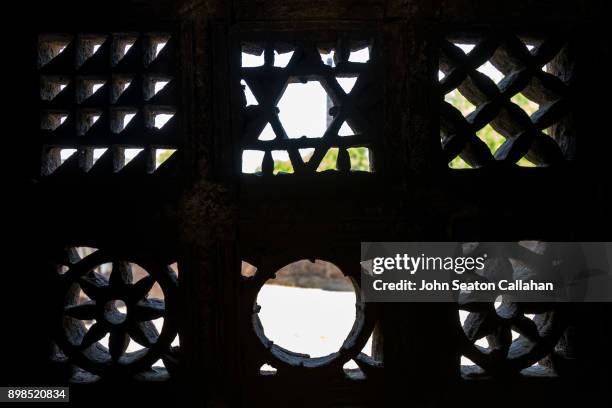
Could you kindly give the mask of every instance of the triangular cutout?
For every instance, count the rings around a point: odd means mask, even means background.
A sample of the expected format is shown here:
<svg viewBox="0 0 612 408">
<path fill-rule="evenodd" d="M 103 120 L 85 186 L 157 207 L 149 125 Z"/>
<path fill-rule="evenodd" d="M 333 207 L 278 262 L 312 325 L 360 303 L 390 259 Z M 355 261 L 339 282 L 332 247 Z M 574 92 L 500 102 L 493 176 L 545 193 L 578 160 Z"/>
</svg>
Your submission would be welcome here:
<svg viewBox="0 0 612 408">
<path fill-rule="evenodd" d="M 284 68 L 287 66 L 291 59 L 295 51 L 291 51 L 283 53 L 278 53 L 275 49 L 274 51 L 274 64 L 272 64 L 276 67 Z"/>
<path fill-rule="evenodd" d="M 114 66 L 118 64 L 125 58 L 130 54 L 135 54 L 140 47 L 136 46 L 137 41 L 139 39 L 135 36 L 119 36 L 114 38 L 114 44 L 112 60 Z M 137 55 L 133 55 L 134 59 Z M 129 56 L 132 57 L 132 55 Z"/>
<path fill-rule="evenodd" d="M 248 85 L 245 80 L 241 80 L 241 83 L 246 101 L 246 106 L 253 105 L 258 105 L 258 103 L 257 99 Z"/>
<path fill-rule="evenodd" d="M 128 89 L 132 90 L 130 88 L 134 79 L 133 77 L 129 76 L 117 75 L 111 79 L 109 88 L 110 88 L 112 100 L 112 103 L 116 103 L 119 99 Z"/>
<path fill-rule="evenodd" d="M 145 38 L 145 46 L 143 50 L 144 54 L 145 64 L 152 72 L 163 72 L 162 65 L 168 63 L 171 56 L 171 49 L 170 36 L 166 35 L 155 35 L 149 37 L 147 42 Z"/>
<path fill-rule="evenodd" d="M 156 59 L 167 44 L 167 41 L 160 41 L 155 44 L 155 57 Z"/>
<path fill-rule="evenodd" d="M 77 152 L 77 149 L 61 149 L 60 152 L 60 160 L 62 164 L 67 160 L 73 155 Z"/>
<path fill-rule="evenodd" d="M 344 373 L 350 378 L 355 379 L 361 379 L 365 378 L 365 374 L 363 372 L 358 366 L 356 362 L 352 359 L 350 360 L 344 364 L 343 369 Z"/>
<path fill-rule="evenodd" d="M 132 113 L 126 113 L 123 117 L 123 128 L 122 130 L 126 128 L 132 119 L 136 116 L 136 112 Z"/>
<path fill-rule="evenodd" d="M 156 81 L 154 84 L 154 95 L 155 95 L 161 91 L 170 81 L 168 80 L 166 81 Z"/>
<path fill-rule="evenodd" d="M 160 113 L 156 115 L 155 114 L 154 123 L 154 127 L 158 129 L 160 129 L 175 115 L 172 113 Z"/>
<path fill-rule="evenodd" d="M 82 115 L 80 125 L 77 130 L 79 135 L 84 135 L 91 131 L 93 127 L 100 128 L 100 120 L 102 113 L 97 111 L 97 113 L 91 112 L 93 113 L 86 113 Z"/>
<path fill-rule="evenodd" d="M 459 156 L 457 156 L 450 162 L 449 163 L 449 167 L 453 169 L 463 169 L 472 168 L 472 166 L 467 163 Z"/>
<path fill-rule="evenodd" d="M 41 115 L 41 129 L 54 131 L 64 124 L 68 118 L 70 114 L 62 112 L 56 113 L 48 113 Z"/>
<path fill-rule="evenodd" d="M 335 67 L 334 56 L 335 51 L 332 48 L 329 53 L 325 53 L 321 52 L 320 53 L 321 58 L 324 64 L 331 67 Z"/>
<path fill-rule="evenodd" d="M 101 91 L 105 89 L 106 81 L 102 80 L 94 80 L 86 79 L 81 82 L 82 86 L 83 93 L 78 92 L 78 102 L 81 103 L 85 102 L 86 100 L 90 103 L 104 97 Z M 79 89 L 79 87 L 76 88 Z"/>
<path fill-rule="evenodd" d="M 513 341 L 519 338 L 520 336 L 521 335 L 517 332 L 513 330 L 511 330 L 512 341 Z"/>
<path fill-rule="evenodd" d="M 454 45 L 460 48 L 465 54 L 469 54 L 475 47 L 476 44 L 464 43 L 454 43 Z"/>
<path fill-rule="evenodd" d="M 359 368 L 357 364 L 354 360 L 355 359 L 351 359 L 344 364 L 343 367 L 344 370 L 352 370 L 357 369 Z"/>
<path fill-rule="evenodd" d="M 81 70 L 90 59 L 94 58 L 97 60 L 96 63 L 105 58 L 105 51 L 107 47 L 107 39 L 104 37 L 95 37 L 97 38 L 89 37 L 81 37 L 78 42 L 77 64 Z"/>
<path fill-rule="evenodd" d="M 60 35 L 61 36 L 49 35 L 41 35 L 39 38 L 38 66 L 41 68 L 48 64 L 65 51 L 73 40 L 70 36 L 66 36 Z"/>
<path fill-rule="evenodd" d="M 355 134 L 352 129 L 347 123 L 348 122 L 343 122 L 338 132 L 338 136 L 343 136 L 341 137 L 348 136 L 352 136 Z"/>
<path fill-rule="evenodd" d="M 108 149 L 106 148 L 99 148 L 97 149 L 93 149 L 93 160 L 92 165 L 96 163 Z"/>
<path fill-rule="evenodd" d="M 530 161 L 524 156 L 516 163 L 519 167 L 525 167 L 529 168 L 538 167 L 534 163 Z"/>
<path fill-rule="evenodd" d="M 490 346 L 486 337 L 482 337 L 474 342 L 475 345 L 485 348 L 487 348 Z"/>
<path fill-rule="evenodd" d="M 124 150 L 124 166 L 126 165 L 134 159 L 138 154 L 144 150 L 145 149 L 139 148 L 127 148 L 125 149 Z"/>
<path fill-rule="evenodd" d="M 461 366 L 476 366 L 476 365 L 472 360 L 467 357 L 462 355 L 460 361 Z"/>
<path fill-rule="evenodd" d="M 313 155 L 315 150 L 314 148 L 304 148 L 302 149 L 298 149 L 300 155 L 304 163 L 305 163 L 309 162 Z"/>
<path fill-rule="evenodd" d="M 260 368 L 260 374 L 263 375 L 273 375 L 277 373 L 277 369 L 276 368 L 272 366 L 267 364 L 263 364 Z"/>
<path fill-rule="evenodd" d="M 248 278 L 255 276 L 257 272 L 257 267 L 243 260 L 241 262 L 241 276 Z"/>
<path fill-rule="evenodd" d="M 336 170 L 336 164 L 339 150 L 336 146 L 335 148 L 329 148 L 316 170 L 318 172 L 329 170 Z"/>
<path fill-rule="evenodd" d="M 276 136 L 272 128 L 270 123 L 268 123 L 264 128 L 258 137 L 258 140 L 263 141 L 269 141 L 273 140 L 277 137 Z"/>
<path fill-rule="evenodd" d="M 122 58 L 123 57 L 129 52 L 133 45 L 134 45 L 135 41 L 133 42 L 128 42 L 124 44 L 122 52 L 123 52 Z"/>
<path fill-rule="evenodd" d="M 156 149 L 156 164 L 155 168 L 157 169 L 176 152 L 176 149 Z"/>
<path fill-rule="evenodd" d="M 42 78 L 41 83 L 41 87 L 40 96 L 42 100 L 50 101 L 60 96 L 66 89 L 70 83 L 69 81 L 65 80 L 56 79 L 47 77 L 48 78 Z M 71 95 L 64 95 L 65 99 Z"/>
<path fill-rule="evenodd" d="M 357 80 L 357 76 L 353 77 L 336 77 L 336 79 L 339 84 L 344 91 L 347 94 L 351 92 Z"/>
<path fill-rule="evenodd" d="M 98 90 L 104 86 L 104 83 L 96 83 L 92 85 L 92 94 L 95 94 Z"/>
<path fill-rule="evenodd" d="M 364 47 L 364 48 L 353 51 L 350 52 L 348 61 L 351 62 L 361 63 L 365 63 L 369 61 L 370 57 L 370 52 L 369 47 Z"/>
<path fill-rule="evenodd" d="M 534 49 L 540 45 L 541 45 L 541 42 L 537 41 L 535 41 L 532 39 L 523 38 L 519 38 L 520 41 L 525 47 L 530 54 L 534 55 Z"/>
</svg>

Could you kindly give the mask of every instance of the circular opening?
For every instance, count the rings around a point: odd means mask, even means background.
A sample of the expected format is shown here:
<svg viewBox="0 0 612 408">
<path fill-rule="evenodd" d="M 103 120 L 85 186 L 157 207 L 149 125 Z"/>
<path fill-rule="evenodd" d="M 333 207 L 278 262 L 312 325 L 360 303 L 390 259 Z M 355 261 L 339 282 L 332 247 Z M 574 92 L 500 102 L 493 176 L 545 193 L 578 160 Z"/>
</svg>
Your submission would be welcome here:
<svg viewBox="0 0 612 408">
<path fill-rule="evenodd" d="M 123 323 L 126 319 L 126 304 L 121 300 L 117 299 L 108 301 L 105 305 L 104 317 L 109 323 L 114 324 L 119 324 Z"/>
<path fill-rule="evenodd" d="M 356 295 L 351 281 L 332 263 L 320 260 L 313 262 L 302 260 L 287 265 L 278 271 L 275 279 L 268 280 L 258 293 L 257 303 L 261 308 L 258 315 L 267 338 L 279 346 L 294 352 L 307 354 L 311 357 L 322 357 L 338 351 L 351 330 L 356 318 Z"/>
</svg>

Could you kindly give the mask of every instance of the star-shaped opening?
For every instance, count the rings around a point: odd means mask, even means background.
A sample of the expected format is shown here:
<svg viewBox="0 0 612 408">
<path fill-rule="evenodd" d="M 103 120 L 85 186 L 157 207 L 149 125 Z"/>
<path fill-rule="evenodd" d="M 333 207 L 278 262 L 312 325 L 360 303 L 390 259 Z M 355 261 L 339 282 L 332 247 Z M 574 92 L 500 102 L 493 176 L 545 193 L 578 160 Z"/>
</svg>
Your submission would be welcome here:
<svg viewBox="0 0 612 408">
<path fill-rule="evenodd" d="M 365 81 L 359 81 L 363 73 L 367 71 L 371 48 L 368 42 L 346 43 L 318 47 L 311 44 L 290 45 L 243 43 L 241 58 L 241 100 L 246 120 L 243 137 L 245 142 L 242 154 L 242 173 L 270 175 L 293 173 L 305 174 L 329 171 L 372 171 L 369 161 L 369 150 L 367 141 L 369 125 L 360 111 L 360 94 L 367 85 Z"/>
</svg>

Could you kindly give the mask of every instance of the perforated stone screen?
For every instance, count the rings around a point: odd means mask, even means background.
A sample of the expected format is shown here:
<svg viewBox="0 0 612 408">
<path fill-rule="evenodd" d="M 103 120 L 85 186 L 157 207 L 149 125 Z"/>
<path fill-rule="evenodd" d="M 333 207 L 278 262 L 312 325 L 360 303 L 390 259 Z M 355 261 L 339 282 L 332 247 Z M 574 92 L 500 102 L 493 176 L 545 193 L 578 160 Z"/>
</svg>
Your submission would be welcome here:
<svg viewBox="0 0 612 408">
<path fill-rule="evenodd" d="M 275 41 L 252 39 L 240 41 L 242 60 L 234 81 L 242 82 L 239 100 L 241 123 L 239 130 L 242 172 L 266 176 L 291 173 L 302 176 L 311 176 L 323 172 L 374 172 L 377 141 L 374 123 L 376 119 L 376 88 L 373 67 L 377 62 L 375 42 L 370 38 L 359 39 L 339 34 L 334 40 L 325 39 L 317 40 L 308 35 L 294 36 L 290 39 Z"/>
<path fill-rule="evenodd" d="M 526 166 L 547 166 L 559 164 L 573 157 L 575 138 L 572 117 L 572 102 L 573 64 L 567 37 L 561 34 L 544 37 L 524 37 L 502 32 L 447 37 L 441 41 L 439 54 L 441 111 L 440 130 L 443 151 L 452 167 L 483 167 L 501 162 Z"/>
<path fill-rule="evenodd" d="M 174 57 L 174 40 L 169 33 L 137 33 L 127 32 L 102 34 L 83 33 L 73 34 L 40 34 L 38 44 L 38 67 L 40 78 L 40 104 L 41 122 L 40 139 L 43 146 L 41 171 L 43 175 L 81 175 L 94 176 L 118 174 L 144 174 L 156 172 L 160 166 L 179 146 Z"/>
</svg>

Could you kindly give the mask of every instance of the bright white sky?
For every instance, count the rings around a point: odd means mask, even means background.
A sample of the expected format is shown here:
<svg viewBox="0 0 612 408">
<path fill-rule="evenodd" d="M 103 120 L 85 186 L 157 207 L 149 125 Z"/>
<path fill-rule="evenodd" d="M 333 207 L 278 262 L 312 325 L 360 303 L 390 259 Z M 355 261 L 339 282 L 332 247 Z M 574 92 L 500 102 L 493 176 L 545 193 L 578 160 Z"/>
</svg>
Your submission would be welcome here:
<svg viewBox="0 0 612 408">
<path fill-rule="evenodd" d="M 292 351 L 308 354 L 312 357 L 321 357 L 338 351 L 351 330 L 356 317 L 356 311 L 355 307 L 356 297 L 354 291 L 330 291 L 315 289 L 283 286 L 266 284 L 261 288 L 256 301 L 261 307 L 259 315 L 266 336 L 280 346 Z M 372 338 L 371 336 L 362 351 L 371 356 Z M 346 364 L 345 368 L 352 369 L 357 368 L 356 362 L 351 361 Z"/>
</svg>

